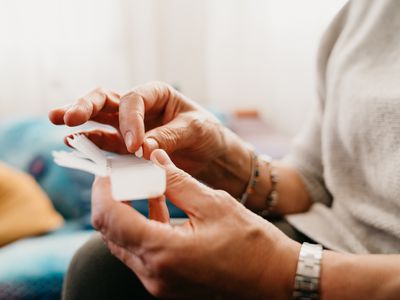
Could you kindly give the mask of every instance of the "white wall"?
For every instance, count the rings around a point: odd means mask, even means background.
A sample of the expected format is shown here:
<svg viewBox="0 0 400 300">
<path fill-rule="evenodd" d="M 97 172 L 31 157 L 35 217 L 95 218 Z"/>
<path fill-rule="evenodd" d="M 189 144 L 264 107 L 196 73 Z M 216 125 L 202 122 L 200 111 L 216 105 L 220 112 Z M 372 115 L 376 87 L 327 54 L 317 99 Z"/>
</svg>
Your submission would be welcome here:
<svg viewBox="0 0 400 300">
<path fill-rule="evenodd" d="M 0 118 L 12 114 L 42 114 L 55 105 L 68 102 L 97 86 L 101 86 L 123 92 L 135 85 L 154 79 L 164 80 L 178 86 L 186 94 L 205 105 L 229 110 L 240 107 L 253 107 L 258 109 L 281 130 L 291 134 L 295 133 L 308 114 L 315 96 L 314 89 L 314 63 L 318 40 L 324 29 L 345 0 L 319 1 L 315 0 L 137 0 L 1 0 L 0 8 Z"/>
<path fill-rule="evenodd" d="M 183 90 L 189 96 L 204 104 L 207 102 L 206 67 L 207 51 L 206 16 L 208 12 L 208 6 L 207 1 L 201 0 L 159 0 L 155 2 L 158 8 L 157 14 L 158 32 L 158 57 L 159 63 L 158 68 L 158 79 L 168 82 Z"/>
<path fill-rule="evenodd" d="M 320 37 L 335 14 L 346 1 L 340 0 L 331 1 L 309 0 L 261 0 L 239 1 L 222 0 L 210 2 L 207 37 L 209 42 L 208 51 L 207 85 L 210 102 L 216 106 L 229 109 L 235 107 L 252 106 L 261 110 L 264 116 L 273 123 L 281 130 L 290 134 L 294 134 L 308 115 L 315 100 L 315 64 L 318 45 Z"/>
<path fill-rule="evenodd" d="M 153 79 L 158 76 L 158 62 L 154 59 L 158 56 L 157 42 L 157 31 L 154 13 L 154 3 L 150 1 L 110 0 L 35 0 L 1 0 L 0 5 L 0 86 L 0 115 L 7 115 L 11 113 L 26 114 L 35 114 L 42 113 L 55 105 L 73 100 L 97 86 L 123 91 L 135 84 Z"/>
</svg>

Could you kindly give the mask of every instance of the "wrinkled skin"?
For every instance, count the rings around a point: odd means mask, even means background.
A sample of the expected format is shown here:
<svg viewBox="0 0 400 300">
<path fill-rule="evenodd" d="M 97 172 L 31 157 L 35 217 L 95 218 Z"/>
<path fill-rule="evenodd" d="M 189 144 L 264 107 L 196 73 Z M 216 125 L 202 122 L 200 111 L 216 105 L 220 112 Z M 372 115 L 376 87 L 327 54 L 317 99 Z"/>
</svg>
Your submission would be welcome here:
<svg viewBox="0 0 400 300">
<path fill-rule="evenodd" d="M 89 120 L 112 126 L 117 130 L 112 132 L 101 129 L 83 133 L 103 150 L 122 154 L 133 153 L 143 145 L 144 157 L 148 160 L 152 151 L 159 148 L 164 150 L 169 154 L 176 165 L 195 176 L 204 170 L 208 164 L 224 153 L 226 145 L 224 140 L 223 127 L 213 115 L 191 101 L 165 83 L 153 82 L 136 88 L 121 97 L 116 93 L 98 88 L 78 100 L 74 104 L 52 110 L 49 114 L 50 120 L 55 124 L 60 125 L 77 126 L 85 123 Z"/>
<path fill-rule="evenodd" d="M 290 292 L 293 286 L 293 273 L 297 260 L 299 245 L 288 238 L 270 223 L 247 210 L 226 192 L 209 188 L 200 183 L 189 175 L 175 166 L 164 151 L 156 150 L 152 155 L 152 160 L 166 170 L 168 178 L 166 196 L 177 206 L 186 212 L 190 221 L 180 226 L 171 226 L 164 197 L 150 200 L 150 221 L 131 208 L 111 199 L 109 179 L 98 178 L 94 184 L 92 197 L 93 223 L 96 229 L 100 231 L 106 244 L 113 254 L 134 271 L 149 292 L 158 297 L 204 299 L 217 295 L 238 299 L 257 299 L 269 297 L 276 299 L 290 298 Z"/>
</svg>

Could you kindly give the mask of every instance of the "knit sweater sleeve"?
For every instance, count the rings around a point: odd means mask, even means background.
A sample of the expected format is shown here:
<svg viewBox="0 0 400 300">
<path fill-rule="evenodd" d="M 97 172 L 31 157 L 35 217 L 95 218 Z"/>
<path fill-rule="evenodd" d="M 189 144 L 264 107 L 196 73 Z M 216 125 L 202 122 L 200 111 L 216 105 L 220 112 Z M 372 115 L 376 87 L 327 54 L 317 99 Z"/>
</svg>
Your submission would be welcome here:
<svg viewBox="0 0 400 300">
<path fill-rule="evenodd" d="M 322 114 L 320 106 L 314 112 L 312 118 L 309 119 L 306 125 L 294 141 L 292 150 L 290 154 L 284 158 L 284 161 L 296 169 L 300 175 L 310 195 L 312 201 L 322 203 L 329 206 L 332 202 L 332 198 L 324 182 L 322 158 L 321 143 L 321 118 Z"/>
<path fill-rule="evenodd" d="M 292 150 L 290 154 L 284 158 L 284 161 L 296 169 L 299 173 L 310 195 L 312 201 L 322 203 L 330 207 L 332 201 L 332 197 L 328 189 L 325 184 L 324 177 L 323 155 L 322 146 L 322 131 L 324 110 L 325 94 L 325 83 L 326 71 L 330 55 L 336 42 L 340 37 L 346 18 L 349 4 L 346 4 L 338 14 L 329 27 L 324 36 L 321 43 L 318 55 L 317 67 L 318 81 L 317 85 L 318 91 L 318 102 L 311 117 L 306 124 L 298 136 L 294 140 Z"/>
</svg>

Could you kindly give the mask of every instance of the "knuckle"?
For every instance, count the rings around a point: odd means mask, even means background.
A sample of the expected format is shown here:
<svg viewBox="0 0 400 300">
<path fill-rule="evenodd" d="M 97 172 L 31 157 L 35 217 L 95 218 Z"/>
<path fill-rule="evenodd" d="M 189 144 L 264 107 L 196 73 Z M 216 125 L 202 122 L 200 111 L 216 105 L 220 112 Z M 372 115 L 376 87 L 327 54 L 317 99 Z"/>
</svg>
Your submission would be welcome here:
<svg viewBox="0 0 400 300">
<path fill-rule="evenodd" d="M 165 286 L 158 281 L 152 281 L 147 288 L 150 293 L 151 294 L 157 298 L 162 298 L 167 296 L 166 293 Z"/>
<path fill-rule="evenodd" d="M 86 95 L 83 98 L 82 96 L 83 101 L 89 101 L 97 96 L 106 97 L 106 91 L 103 89 L 99 87 L 97 87 L 91 91 Z"/>
<path fill-rule="evenodd" d="M 96 230 L 101 230 L 104 226 L 104 220 L 101 213 L 97 212 L 94 212 L 92 213 L 91 222 L 93 226 Z"/>
<path fill-rule="evenodd" d="M 120 100 L 119 106 L 120 108 L 120 112 L 123 113 L 128 113 L 126 114 L 121 114 L 121 116 L 125 116 L 129 115 L 131 117 L 137 118 L 144 119 L 144 115 L 141 111 L 136 109 L 132 109 L 132 103 L 136 103 L 142 99 L 142 96 L 136 92 L 135 91 L 131 91 L 123 96 Z M 135 104 L 133 107 L 136 107 Z"/>
<path fill-rule="evenodd" d="M 135 118 L 139 119 L 143 119 L 142 120 L 144 119 L 144 115 L 139 111 L 135 110 L 136 111 L 131 112 L 131 116 L 132 114 Z"/>
<path fill-rule="evenodd" d="M 192 116 L 190 121 L 189 124 L 189 125 L 198 135 L 203 136 L 205 132 L 205 121 L 201 118 L 198 116 Z"/>
<path fill-rule="evenodd" d="M 172 186 L 173 187 L 179 187 L 184 185 L 189 181 L 191 177 L 186 173 L 182 170 L 175 168 L 174 167 L 174 171 L 168 173 L 168 185 Z"/>
<path fill-rule="evenodd" d="M 113 255 L 117 257 L 120 260 L 126 265 L 129 265 L 130 260 L 130 256 L 129 256 L 128 252 L 124 251 L 120 251 L 122 250 L 118 247 L 116 246 L 111 249 L 109 246 L 109 248 Z"/>
<path fill-rule="evenodd" d="M 120 107 L 128 106 L 129 104 L 133 102 L 137 102 L 138 100 L 143 98 L 141 94 L 136 90 L 138 89 L 134 89 L 130 91 L 122 96 L 120 100 Z"/>
<path fill-rule="evenodd" d="M 182 136 L 182 130 L 178 128 L 173 129 L 168 127 L 164 127 L 159 129 L 155 135 L 156 135 L 156 139 L 159 143 L 162 148 L 168 152 L 173 151 L 175 146 L 178 141 L 180 136 Z"/>
<path fill-rule="evenodd" d="M 154 90 L 158 95 L 162 95 L 163 97 L 166 101 L 170 100 L 175 93 L 175 89 L 169 84 L 165 82 L 161 81 L 153 81 L 149 83 L 148 82 L 147 86 Z"/>
<path fill-rule="evenodd" d="M 79 98 L 76 102 L 76 104 L 80 105 L 78 106 L 88 107 L 88 99 L 87 101 L 88 96 L 83 97 Z"/>
<path fill-rule="evenodd" d="M 191 116 L 191 119 L 189 124 L 193 129 L 200 130 L 200 131 L 204 129 L 204 120 L 198 116 Z"/>
<path fill-rule="evenodd" d="M 103 211 L 95 210 L 93 210 L 91 218 L 91 221 L 94 228 L 102 233 L 107 231 L 107 222 L 108 224 L 107 218 L 108 214 Z"/>
<path fill-rule="evenodd" d="M 90 95 L 94 95 L 98 94 L 102 96 L 106 96 L 106 95 L 108 91 L 100 87 L 96 87 L 96 88 L 92 90 L 89 94 Z"/>
<path fill-rule="evenodd" d="M 210 135 L 214 130 L 214 126 L 210 120 L 205 116 L 197 112 L 195 113 L 189 113 L 188 122 L 188 127 L 192 130 L 190 131 L 195 133 L 197 138 L 205 139 L 209 138 L 214 135 Z"/>
<path fill-rule="evenodd" d="M 151 92 L 155 93 L 159 95 L 163 95 L 168 93 L 172 94 L 174 92 L 174 88 L 170 85 L 167 83 L 160 81 L 153 81 L 146 83 L 147 84 L 140 85 L 134 88 L 122 97 L 129 97 L 127 96 L 138 97 L 143 97 L 143 93 L 144 94 Z"/>
<path fill-rule="evenodd" d="M 164 127 L 159 129 L 158 132 L 159 136 L 164 140 L 171 140 L 175 135 L 175 131 L 168 127 Z"/>
<path fill-rule="evenodd" d="M 99 87 L 94 88 L 91 92 L 92 93 L 99 93 L 104 94 L 105 92 L 106 91 L 102 88 L 98 86 Z"/>
<path fill-rule="evenodd" d="M 167 276 L 170 272 L 172 269 L 174 265 L 174 258 L 165 255 L 163 256 L 158 258 L 154 261 L 153 270 L 154 274 L 156 278 L 163 278 Z"/>
<path fill-rule="evenodd" d="M 145 85 L 147 86 L 155 89 L 162 90 L 173 90 L 173 87 L 169 84 L 165 82 L 156 80 L 154 81 L 152 81 Z"/>
<path fill-rule="evenodd" d="M 145 85 L 153 88 L 160 88 L 169 86 L 169 84 L 163 81 L 158 80 L 154 80 L 149 82 Z"/>
</svg>

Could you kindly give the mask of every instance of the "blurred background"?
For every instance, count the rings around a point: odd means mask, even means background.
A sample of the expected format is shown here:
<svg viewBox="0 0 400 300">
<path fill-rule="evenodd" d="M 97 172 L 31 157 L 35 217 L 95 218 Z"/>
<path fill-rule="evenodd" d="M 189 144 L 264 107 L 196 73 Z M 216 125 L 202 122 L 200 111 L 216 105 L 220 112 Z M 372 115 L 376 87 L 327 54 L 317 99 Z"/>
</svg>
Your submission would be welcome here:
<svg viewBox="0 0 400 300">
<path fill-rule="evenodd" d="M 315 61 L 318 42 L 322 33 L 345 0 L 320 1 L 316 0 L 193 0 L 189 1 L 181 0 L 0 0 L 0 117 L 19 115 L 44 114 L 52 107 L 70 102 L 97 86 L 124 92 L 136 85 L 155 79 L 171 83 L 191 98 L 208 107 L 229 111 L 239 108 L 256 108 L 281 131 L 292 137 L 308 115 L 315 97 Z"/>
<path fill-rule="evenodd" d="M 153 80 L 166 81 L 194 100 L 212 111 L 228 126 L 245 140 L 254 145 L 257 152 L 270 154 L 274 159 L 284 156 L 290 149 L 290 140 L 299 130 L 316 103 L 316 55 L 320 37 L 336 13 L 344 4 L 345 0 L 100 0 L 0 0 L 0 299 L 60 299 L 63 279 L 71 259 L 76 250 L 94 234 L 90 221 L 90 200 L 92 175 L 54 165 L 51 152 L 55 150 L 67 150 L 62 139 L 71 129 L 51 125 L 47 118 L 48 109 L 72 102 L 97 86 L 123 93 L 135 86 Z M 147 215 L 147 200 L 132 201 L 133 206 L 143 214 Z M 186 216 L 169 202 L 170 215 L 175 219 Z"/>
</svg>

